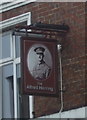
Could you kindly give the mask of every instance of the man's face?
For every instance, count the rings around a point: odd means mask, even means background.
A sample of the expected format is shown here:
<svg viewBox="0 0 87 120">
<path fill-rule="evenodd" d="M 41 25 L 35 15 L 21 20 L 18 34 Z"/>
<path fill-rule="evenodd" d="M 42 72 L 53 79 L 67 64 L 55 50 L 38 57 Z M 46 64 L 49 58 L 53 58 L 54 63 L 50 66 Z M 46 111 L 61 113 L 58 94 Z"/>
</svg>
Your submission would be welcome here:
<svg viewBox="0 0 87 120">
<path fill-rule="evenodd" d="M 37 56 L 38 56 L 38 60 L 41 62 L 43 59 L 44 55 L 42 53 L 38 53 Z"/>
</svg>

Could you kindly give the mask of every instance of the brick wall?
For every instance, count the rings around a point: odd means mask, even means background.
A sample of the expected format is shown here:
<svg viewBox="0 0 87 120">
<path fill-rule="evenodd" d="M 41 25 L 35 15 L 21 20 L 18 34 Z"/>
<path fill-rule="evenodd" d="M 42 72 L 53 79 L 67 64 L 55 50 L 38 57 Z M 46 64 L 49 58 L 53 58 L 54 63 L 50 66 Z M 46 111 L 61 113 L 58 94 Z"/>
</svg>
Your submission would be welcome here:
<svg viewBox="0 0 87 120">
<path fill-rule="evenodd" d="M 63 24 L 63 23 L 67 24 L 70 28 L 70 30 L 66 36 L 63 40 L 62 45 L 63 49 L 62 50 L 62 58 L 63 76 L 63 87 L 65 91 L 64 90 L 63 95 L 64 109 L 62 110 L 67 110 L 81 107 L 87 105 L 85 101 L 86 92 L 85 85 L 86 79 L 85 72 L 86 74 L 85 67 L 86 62 L 85 49 L 85 3 L 77 2 L 79 3 L 73 2 L 75 3 L 65 3 L 61 2 L 63 3 L 32 3 L 28 5 L 18 8 L 12 10 L 4 13 L 2 15 L 3 20 L 25 13 L 29 11 L 32 12 L 32 23 L 38 22 L 40 21 L 45 23 L 54 24 Z M 35 103 L 34 107 L 36 116 L 40 116 L 49 114 L 57 112 L 60 110 L 60 92 L 58 98 L 44 97 L 36 97 L 35 95 Z"/>
<path fill-rule="evenodd" d="M 62 110 L 67 110 L 76 108 L 80 107 L 85 106 L 85 57 L 86 59 L 85 54 L 85 4 L 83 3 L 40 3 L 37 10 L 38 10 L 36 19 L 34 19 L 33 20 L 33 22 L 38 21 L 42 21 L 46 23 L 55 24 L 60 24 L 64 23 L 68 25 L 69 25 L 70 29 L 66 37 L 63 41 L 62 46 L 63 46 L 62 55 L 63 76 L 63 87 L 65 90 L 63 94 L 64 109 Z M 60 97 L 58 98 L 54 98 L 36 97 L 35 102 L 35 110 L 36 116 L 45 115 L 52 113 L 57 112 L 60 110 Z M 33 19 L 34 17 L 34 13 L 33 15 Z M 43 11 L 44 9 L 44 13 Z"/>
</svg>

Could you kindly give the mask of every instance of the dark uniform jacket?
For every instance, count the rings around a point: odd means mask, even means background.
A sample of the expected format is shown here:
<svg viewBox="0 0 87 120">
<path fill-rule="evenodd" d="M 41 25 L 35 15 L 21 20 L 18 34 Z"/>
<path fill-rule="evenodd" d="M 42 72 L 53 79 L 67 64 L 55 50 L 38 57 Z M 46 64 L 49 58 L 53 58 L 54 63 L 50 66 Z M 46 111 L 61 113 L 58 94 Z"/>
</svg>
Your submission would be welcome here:
<svg viewBox="0 0 87 120">
<path fill-rule="evenodd" d="M 46 79 L 49 75 L 51 69 L 50 68 L 44 61 L 41 63 L 36 65 L 33 69 L 32 74 L 34 78 L 38 80 L 42 80 Z"/>
</svg>

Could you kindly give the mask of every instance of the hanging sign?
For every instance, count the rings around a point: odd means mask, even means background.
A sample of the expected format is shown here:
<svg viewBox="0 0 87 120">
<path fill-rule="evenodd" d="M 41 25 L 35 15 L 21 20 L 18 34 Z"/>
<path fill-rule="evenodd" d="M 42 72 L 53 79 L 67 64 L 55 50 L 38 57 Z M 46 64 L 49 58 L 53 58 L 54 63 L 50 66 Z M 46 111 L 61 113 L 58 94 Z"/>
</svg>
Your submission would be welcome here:
<svg viewBox="0 0 87 120">
<path fill-rule="evenodd" d="M 21 40 L 21 59 L 22 77 L 22 82 L 23 92 L 24 94 L 33 95 L 50 96 L 58 96 L 58 63 L 57 65 L 58 61 L 57 56 L 58 55 L 57 48 L 57 41 L 55 40 L 46 39 L 42 38 L 36 38 L 22 37 Z"/>
</svg>

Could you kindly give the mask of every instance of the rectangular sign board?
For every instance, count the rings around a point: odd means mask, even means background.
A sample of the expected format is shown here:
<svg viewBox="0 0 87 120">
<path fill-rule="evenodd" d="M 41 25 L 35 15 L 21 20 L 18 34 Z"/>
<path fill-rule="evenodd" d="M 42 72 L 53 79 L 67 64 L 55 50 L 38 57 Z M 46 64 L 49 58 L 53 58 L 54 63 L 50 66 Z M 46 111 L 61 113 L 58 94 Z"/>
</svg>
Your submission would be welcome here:
<svg viewBox="0 0 87 120">
<path fill-rule="evenodd" d="M 56 40 L 52 40 L 43 38 L 37 38 L 21 37 L 21 58 L 22 78 L 22 82 L 23 94 L 31 95 L 46 96 L 58 96 L 58 77 L 59 79 L 58 70 L 58 57 L 57 46 L 57 42 Z"/>
</svg>

